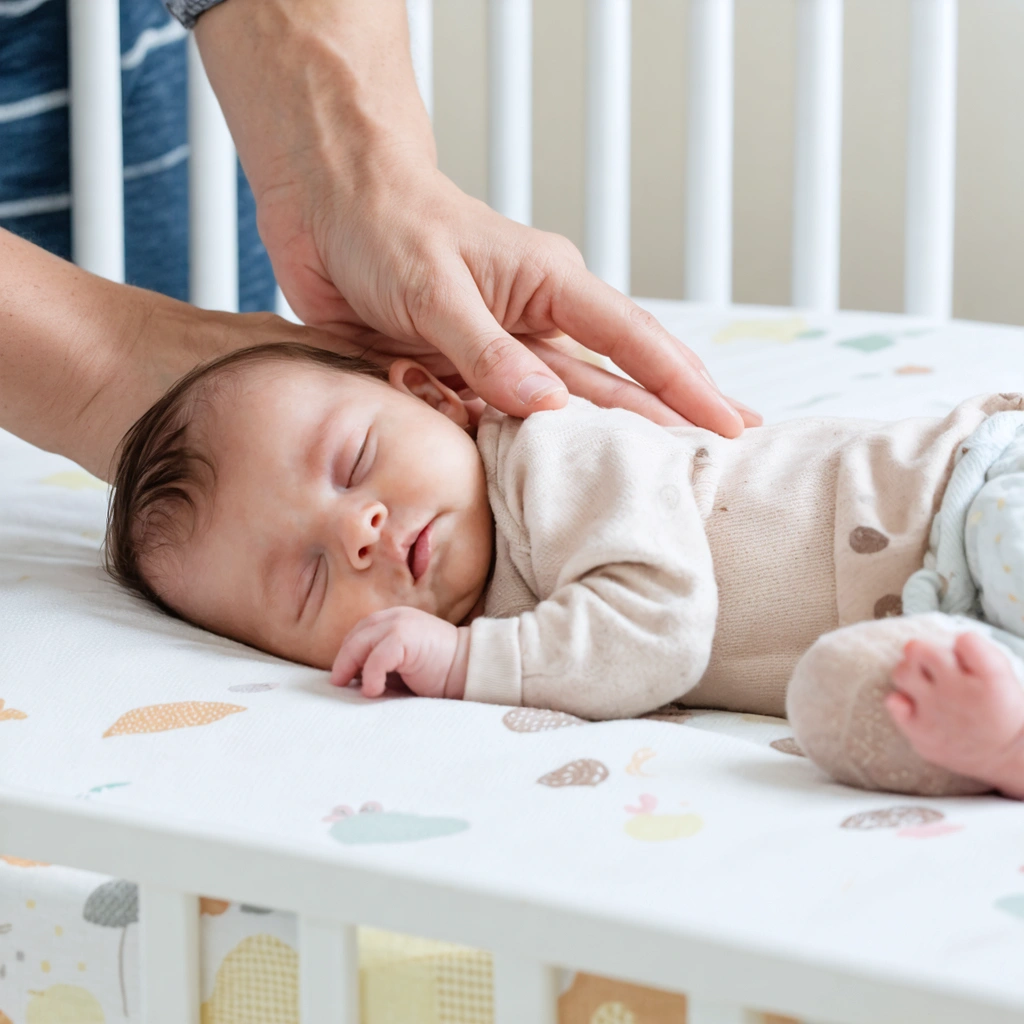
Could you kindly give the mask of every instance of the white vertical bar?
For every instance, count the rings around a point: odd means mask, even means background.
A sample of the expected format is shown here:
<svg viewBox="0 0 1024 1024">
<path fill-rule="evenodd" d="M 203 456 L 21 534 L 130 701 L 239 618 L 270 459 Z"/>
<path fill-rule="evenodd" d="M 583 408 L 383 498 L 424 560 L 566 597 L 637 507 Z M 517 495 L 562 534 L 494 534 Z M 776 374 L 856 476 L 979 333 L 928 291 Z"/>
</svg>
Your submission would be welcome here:
<svg viewBox="0 0 1024 1024">
<path fill-rule="evenodd" d="M 799 0 L 797 17 L 796 129 L 793 211 L 792 304 L 832 312 L 838 307 L 839 269 L 843 28 L 843 0 Z"/>
<path fill-rule="evenodd" d="M 359 984 L 357 930 L 355 926 L 335 923 L 303 916 L 298 921 L 300 1013 L 301 1024 L 359 1024 Z"/>
<path fill-rule="evenodd" d="M 277 315 L 294 323 L 301 323 L 300 319 L 294 312 L 279 285 L 275 289 L 275 311 Z"/>
<path fill-rule="evenodd" d="M 124 282 L 123 166 L 119 0 L 68 0 L 70 141 L 72 199 L 71 216 L 72 257 L 76 265 L 117 282 Z"/>
<path fill-rule="evenodd" d="M 237 159 L 233 143 L 218 102 L 206 76 L 194 37 L 190 37 L 188 45 L 188 105 L 190 156 L 189 167 L 189 244 L 190 302 L 203 308 L 238 311 Z"/>
<path fill-rule="evenodd" d="M 199 909 L 197 897 L 156 886 L 141 886 L 140 891 L 140 958 L 143 1024 L 200 1024 L 199 960 Z"/>
<path fill-rule="evenodd" d="M 747 1010 L 737 1005 L 687 996 L 687 1024 L 760 1024 L 763 1019 L 760 1014 Z"/>
<path fill-rule="evenodd" d="M 631 62 L 631 0 L 587 0 L 587 89 L 585 231 L 585 258 L 590 270 L 620 291 L 628 293 L 630 284 L 630 88 Z"/>
<path fill-rule="evenodd" d="M 531 960 L 495 953 L 493 959 L 494 983 L 494 1024 L 557 1024 L 557 1003 L 559 991 L 557 970 Z"/>
<path fill-rule="evenodd" d="M 732 201 L 734 10 L 733 0 L 690 0 L 688 155 L 687 161 L 685 297 L 693 301 L 722 304 L 730 301 L 732 269 Z"/>
<path fill-rule="evenodd" d="M 528 225 L 532 216 L 532 0 L 489 0 L 488 56 L 489 62 L 489 198 L 491 207 L 506 216 Z"/>
<path fill-rule="evenodd" d="M 433 117 L 433 0 L 406 0 L 410 37 L 410 45 L 413 68 L 418 87 L 429 116 Z"/>
<path fill-rule="evenodd" d="M 906 194 L 905 280 L 905 312 L 911 314 L 945 318 L 951 316 L 953 263 L 957 36 L 957 0 L 911 0 L 911 45 Z"/>
</svg>

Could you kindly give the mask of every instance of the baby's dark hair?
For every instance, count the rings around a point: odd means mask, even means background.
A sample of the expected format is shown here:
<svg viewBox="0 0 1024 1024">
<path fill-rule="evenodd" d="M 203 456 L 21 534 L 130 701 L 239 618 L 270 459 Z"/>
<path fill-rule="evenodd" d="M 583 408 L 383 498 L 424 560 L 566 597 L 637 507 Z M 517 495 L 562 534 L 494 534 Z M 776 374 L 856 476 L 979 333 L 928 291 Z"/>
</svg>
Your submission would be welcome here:
<svg viewBox="0 0 1024 1024">
<path fill-rule="evenodd" d="M 211 454 L 203 446 L 195 428 L 196 410 L 217 386 L 236 372 L 275 362 L 312 363 L 336 371 L 387 381 L 387 371 L 363 358 L 348 356 L 301 344 L 283 342 L 238 350 L 199 366 L 180 378 L 129 430 L 119 446 L 114 487 L 109 504 L 105 550 L 106 570 L 118 583 L 172 615 L 181 616 L 162 599 L 142 569 L 143 558 L 161 546 L 183 542 L 189 529 L 182 522 L 183 514 L 195 516 L 197 495 L 211 491 L 216 479 L 216 467 Z"/>
</svg>

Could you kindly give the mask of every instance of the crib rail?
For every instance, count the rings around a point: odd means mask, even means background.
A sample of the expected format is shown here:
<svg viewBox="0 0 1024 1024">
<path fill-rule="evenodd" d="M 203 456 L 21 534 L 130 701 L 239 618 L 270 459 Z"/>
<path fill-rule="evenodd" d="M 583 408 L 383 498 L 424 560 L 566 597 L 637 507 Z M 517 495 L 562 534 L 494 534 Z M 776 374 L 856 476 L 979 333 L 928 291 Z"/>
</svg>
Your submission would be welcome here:
<svg viewBox="0 0 1024 1024">
<path fill-rule="evenodd" d="M 494 952 L 495 1024 L 554 1024 L 555 965 L 690 994 L 689 1024 L 746 1024 L 752 1017 L 742 1006 L 757 1006 L 810 1021 L 856 1024 L 1019 1024 L 1021 1009 L 947 985 L 945 989 L 924 986 L 913 979 L 869 973 L 859 966 L 798 957 L 713 934 L 615 916 L 601 907 L 582 907 L 520 893 L 478 889 L 460 881 L 433 881 L 341 859 L 337 853 L 265 836 L 194 828 L 141 812 L 119 810 L 28 791 L 1 789 L 0 794 L 0 849 L 25 857 L 69 865 L 139 881 L 143 932 L 142 983 L 145 992 L 145 1024 L 195 1024 L 199 1001 L 188 1002 L 196 988 L 198 893 L 291 911 L 299 915 L 302 1024 L 356 1024 L 356 923 L 470 945 Z"/>
</svg>

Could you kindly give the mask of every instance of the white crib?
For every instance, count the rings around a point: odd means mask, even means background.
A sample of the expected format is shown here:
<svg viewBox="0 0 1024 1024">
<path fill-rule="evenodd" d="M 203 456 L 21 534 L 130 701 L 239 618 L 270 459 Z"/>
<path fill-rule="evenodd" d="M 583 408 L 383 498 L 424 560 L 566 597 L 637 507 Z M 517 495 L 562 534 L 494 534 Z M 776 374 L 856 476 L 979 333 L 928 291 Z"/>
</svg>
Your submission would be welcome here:
<svg viewBox="0 0 1024 1024">
<path fill-rule="evenodd" d="M 385 869 L 340 869 L 335 862 L 301 846 L 164 823 L 158 818 L 0 791 L 0 839 L 9 852 L 137 880 L 140 884 L 143 1011 L 146 1024 L 198 1023 L 198 892 L 293 911 L 300 916 L 300 995 L 302 1024 L 353 1024 L 359 1019 L 355 926 L 361 922 L 473 945 L 494 951 L 496 1024 L 555 1024 L 559 968 L 583 970 L 689 994 L 689 1024 L 741 1024 L 753 1005 L 833 1024 L 911 1023 L 1008 1024 L 1021 1019 L 1023 1008 L 959 998 L 859 968 L 828 969 L 715 936 L 624 924 L 595 906 L 585 911 L 401 878 Z M 911 314 L 947 319 L 951 310 L 957 0 L 913 0 L 911 80 L 907 175 L 905 310 Z M 829 312 L 837 306 L 839 271 L 839 201 L 843 0 L 799 0 L 797 117 L 791 303 L 799 307 Z M 691 0 L 685 294 L 693 302 L 724 305 L 731 299 L 733 0 Z M 118 0 L 69 0 L 74 258 L 81 266 L 112 279 L 123 281 Z M 588 86 L 586 164 L 586 260 L 596 273 L 623 291 L 629 288 L 630 0 L 587 0 Z M 237 309 L 235 151 L 194 46 L 190 43 L 191 301 L 207 308 Z M 531 216 L 531 0 L 489 0 L 490 201 L 497 210 L 528 224 Z M 428 111 L 432 102 L 432 0 L 408 0 L 414 67 Z"/>
</svg>

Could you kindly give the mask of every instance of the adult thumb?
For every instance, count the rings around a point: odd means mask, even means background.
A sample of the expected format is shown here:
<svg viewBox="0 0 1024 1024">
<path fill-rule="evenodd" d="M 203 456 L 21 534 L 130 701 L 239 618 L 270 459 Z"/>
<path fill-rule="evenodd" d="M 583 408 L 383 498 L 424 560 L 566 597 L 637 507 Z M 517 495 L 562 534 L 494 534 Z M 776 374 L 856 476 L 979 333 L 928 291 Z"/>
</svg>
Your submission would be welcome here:
<svg viewBox="0 0 1024 1024">
<path fill-rule="evenodd" d="M 469 388 L 490 405 L 509 415 L 524 417 L 533 412 L 561 408 L 567 403 L 568 389 L 547 365 L 518 340 L 503 329 L 493 316 L 475 286 L 460 289 L 445 308 L 417 323 L 417 329 L 423 338 L 446 356 L 454 365 Z"/>
</svg>

